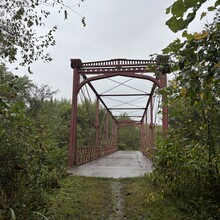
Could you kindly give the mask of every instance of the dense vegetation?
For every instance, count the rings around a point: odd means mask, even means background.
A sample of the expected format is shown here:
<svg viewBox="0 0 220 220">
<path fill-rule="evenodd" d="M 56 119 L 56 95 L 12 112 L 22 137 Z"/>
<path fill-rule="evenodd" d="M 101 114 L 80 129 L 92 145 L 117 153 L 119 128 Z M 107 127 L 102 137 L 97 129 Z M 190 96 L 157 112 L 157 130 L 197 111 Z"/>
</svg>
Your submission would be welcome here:
<svg viewBox="0 0 220 220">
<path fill-rule="evenodd" d="M 118 133 L 117 139 L 117 143 L 119 150 L 139 150 L 141 146 L 140 139 L 140 128 L 132 126 L 127 126 L 119 128 Z M 118 116 L 118 120 L 130 120 L 130 117 L 125 114 L 122 114 L 119 118 Z"/>
<path fill-rule="evenodd" d="M 53 92 L 49 87 L 44 85 L 39 87 L 34 84 L 26 77 L 18 77 L 8 72 L 5 66 L 1 64 L 0 69 L 0 167 L 0 219 L 9 219 L 14 216 L 18 219 L 36 219 L 40 212 L 45 214 L 47 210 L 47 198 L 48 194 L 52 188 L 59 187 L 58 180 L 63 174 L 63 165 L 66 165 L 66 152 L 68 140 L 67 130 L 69 129 L 70 113 L 70 103 L 65 100 L 56 101 L 52 99 Z"/>
<path fill-rule="evenodd" d="M 220 189 L 220 69 L 220 29 L 219 0 L 209 7 L 207 11 L 215 11 L 216 15 L 212 23 L 206 25 L 200 32 L 190 33 L 186 29 L 188 25 L 195 17 L 198 10 L 206 0 L 177 0 L 167 9 L 167 13 L 173 15 L 166 23 L 175 33 L 182 29 L 183 42 L 179 39 L 173 42 L 164 50 L 165 55 L 170 55 L 171 69 L 176 75 L 169 87 L 161 92 L 167 96 L 167 103 L 169 107 L 169 119 L 170 129 L 166 138 L 157 140 L 157 156 L 155 160 L 155 170 L 152 176 L 156 185 L 163 188 L 165 196 L 171 196 L 185 212 L 191 212 L 195 219 L 220 219 L 219 207 Z M 41 219 L 50 214 L 48 207 L 48 200 L 51 190 L 60 187 L 59 181 L 65 174 L 64 169 L 66 165 L 71 106 L 69 100 L 56 100 L 52 97 L 57 91 L 52 91 L 48 85 L 37 86 L 27 77 L 18 77 L 7 71 L 6 67 L 1 63 L 0 71 L 0 219 Z M 48 18 L 49 11 L 43 11 L 39 14 L 38 5 L 48 1 L 14 1 L 0 0 L 1 8 L 5 14 L 0 19 L 1 23 L 0 38 L 0 61 L 14 62 L 21 52 L 21 65 L 28 65 L 38 59 L 49 61 L 51 57 L 44 53 L 46 47 L 54 44 L 53 33 L 57 27 L 53 28 L 40 39 L 35 30 L 37 26 L 43 25 L 42 17 Z M 95 104 L 86 100 L 78 107 L 78 146 L 94 145 L 94 117 L 89 117 L 89 113 L 96 114 L 93 110 Z M 118 138 L 121 149 L 132 148 L 139 145 L 139 131 L 135 128 L 125 128 L 120 130 Z M 105 134 L 104 121 L 106 114 L 101 107 L 100 112 L 101 133 Z M 63 1 L 50 1 L 60 7 Z M 205 17 L 206 12 L 202 12 L 201 19 Z M 67 18 L 67 12 L 64 8 L 64 17 Z M 130 140 L 123 138 L 129 134 Z"/>
<path fill-rule="evenodd" d="M 169 120 L 170 128 L 167 138 L 158 141 L 157 159 L 155 161 L 155 165 L 156 169 L 154 173 L 155 181 L 159 184 L 164 183 L 166 187 L 166 193 L 173 197 L 179 204 L 182 208 L 193 213 L 196 219 L 220 219 L 219 203 L 220 193 L 220 129 L 220 64 L 219 62 L 220 58 L 220 19 L 219 10 L 216 9 L 216 14 L 215 18 L 211 24 L 207 24 L 200 33 L 191 34 L 186 31 L 183 32 L 184 41 L 182 42 L 178 39 L 167 47 L 163 52 L 171 56 L 172 64 L 172 68 L 176 75 L 168 88 L 162 92 L 167 98 L 167 103 L 169 106 Z"/>
<path fill-rule="evenodd" d="M 70 101 L 64 99 L 58 100 L 52 98 L 57 91 L 52 91 L 50 87 L 46 85 L 36 86 L 27 76 L 19 77 L 7 71 L 6 66 L 0 65 L 0 118 L 1 122 L 0 127 L 0 219 L 9 219 L 14 216 L 17 219 L 37 219 L 43 215 L 47 216 L 49 195 L 53 189 L 60 187 L 59 182 L 65 175 L 65 171 L 67 163 L 71 107 Z M 92 103 L 86 99 L 78 104 L 77 133 L 77 143 L 79 147 L 86 146 L 95 146 L 95 107 L 96 103 Z M 100 144 L 105 145 L 105 131 L 106 117 L 105 110 L 100 106 L 99 114 L 100 132 Z M 111 132 L 111 119 L 109 119 L 109 129 Z"/>
</svg>

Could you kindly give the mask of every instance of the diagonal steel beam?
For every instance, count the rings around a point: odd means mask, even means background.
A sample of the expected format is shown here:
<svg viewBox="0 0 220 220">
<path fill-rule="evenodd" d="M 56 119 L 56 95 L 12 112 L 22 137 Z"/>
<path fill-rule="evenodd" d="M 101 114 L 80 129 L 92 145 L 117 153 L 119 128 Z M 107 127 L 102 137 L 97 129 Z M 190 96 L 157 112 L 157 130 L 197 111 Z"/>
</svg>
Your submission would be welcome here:
<svg viewBox="0 0 220 220">
<path fill-rule="evenodd" d="M 116 119 L 110 110 L 105 103 L 96 90 L 91 83 L 92 82 L 87 82 L 87 83 L 95 94 L 106 109 L 109 113 L 116 123 L 117 123 L 117 120 Z M 85 80 L 88 78 L 84 75 L 82 75 Z"/>
</svg>

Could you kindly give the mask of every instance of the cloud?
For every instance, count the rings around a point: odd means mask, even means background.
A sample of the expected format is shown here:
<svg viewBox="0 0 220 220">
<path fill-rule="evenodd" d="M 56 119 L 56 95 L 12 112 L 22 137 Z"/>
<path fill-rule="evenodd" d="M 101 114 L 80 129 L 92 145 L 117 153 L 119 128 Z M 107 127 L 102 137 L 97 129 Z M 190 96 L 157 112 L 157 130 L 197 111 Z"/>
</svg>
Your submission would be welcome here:
<svg viewBox="0 0 220 220">
<path fill-rule="evenodd" d="M 68 18 L 66 21 L 63 16 L 57 14 L 57 10 L 54 11 L 47 21 L 45 26 L 41 31 L 48 29 L 54 25 L 58 25 L 58 29 L 55 35 L 56 39 L 56 45 L 48 50 L 53 58 L 51 63 L 43 63 L 39 61 L 32 65 L 34 74 L 29 77 L 35 82 L 39 84 L 48 84 L 55 90 L 60 89 L 59 97 L 71 98 L 72 82 L 72 70 L 70 67 L 70 58 L 81 58 L 83 62 L 87 61 L 102 60 L 118 58 L 148 59 L 150 54 L 157 52 L 158 53 L 176 37 L 166 26 L 165 22 L 168 18 L 165 14 L 165 9 L 172 4 L 173 0 L 121 0 L 110 0 L 106 1 L 100 0 L 88 0 L 81 4 L 81 8 L 74 8 L 78 13 L 68 12 Z M 86 17 L 87 26 L 83 27 L 81 23 L 81 18 L 77 13 Z M 19 73 L 21 75 L 28 72 L 24 69 L 20 68 Z"/>
</svg>

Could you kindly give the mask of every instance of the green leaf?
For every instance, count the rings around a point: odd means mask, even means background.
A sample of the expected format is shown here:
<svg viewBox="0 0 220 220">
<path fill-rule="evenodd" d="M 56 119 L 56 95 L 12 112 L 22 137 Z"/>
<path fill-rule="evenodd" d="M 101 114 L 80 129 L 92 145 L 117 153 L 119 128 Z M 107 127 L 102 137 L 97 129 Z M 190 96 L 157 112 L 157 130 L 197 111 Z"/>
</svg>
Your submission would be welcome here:
<svg viewBox="0 0 220 220">
<path fill-rule="evenodd" d="M 214 6 L 216 7 L 220 5 L 220 0 L 218 0 L 216 1 Z"/>
<path fill-rule="evenodd" d="M 196 6 L 198 2 L 198 0 L 184 0 L 185 6 L 187 9 L 192 7 L 196 7 Z"/>
<path fill-rule="evenodd" d="M 33 21 L 32 20 L 28 20 L 27 25 L 29 27 L 33 26 Z"/>
<path fill-rule="evenodd" d="M 175 33 L 178 32 L 178 31 L 183 29 L 186 28 L 186 27 L 188 23 L 188 22 L 183 20 L 182 18 L 178 19 L 176 17 L 172 17 L 166 22 L 166 26 L 167 24 L 171 30 Z"/>
<path fill-rule="evenodd" d="M 188 36 L 188 32 L 186 30 L 182 33 L 182 37 L 187 37 Z"/>
<path fill-rule="evenodd" d="M 24 14 L 24 8 L 20 8 L 13 17 L 13 19 L 18 20 L 22 19 L 22 17 Z"/>
<path fill-rule="evenodd" d="M 166 14 L 169 14 L 171 11 L 172 6 L 168 7 L 166 10 Z"/>
<path fill-rule="evenodd" d="M 175 2 L 174 3 L 172 6 L 172 10 L 171 10 L 173 15 L 176 17 L 182 17 L 183 15 L 186 11 L 185 5 L 184 4 L 182 0 L 179 0 Z"/>
<path fill-rule="evenodd" d="M 164 49 L 163 48 L 163 53 L 166 54 L 172 52 L 176 53 L 183 47 L 184 43 L 181 43 L 180 39 L 176 39 L 175 41 L 171 43 Z"/>
<path fill-rule="evenodd" d="M 200 17 L 200 21 L 201 20 L 205 17 L 207 13 L 206 12 L 202 12 L 202 13 Z"/>
<path fill-rule="evenodd" d="M 194 35 L 193 34 L 189 34 L 186 30 L 182 33 L 182 37 L 188 38 L 187 39 L 188 41 L 192 40 L 194 37 Z"/>
<path fill-rule="evenodd" d="M 212 7 L 208 7 L 208 11 L 212 11 L 216 10 L 216 7 L 210 6 Z"/>
</svg>

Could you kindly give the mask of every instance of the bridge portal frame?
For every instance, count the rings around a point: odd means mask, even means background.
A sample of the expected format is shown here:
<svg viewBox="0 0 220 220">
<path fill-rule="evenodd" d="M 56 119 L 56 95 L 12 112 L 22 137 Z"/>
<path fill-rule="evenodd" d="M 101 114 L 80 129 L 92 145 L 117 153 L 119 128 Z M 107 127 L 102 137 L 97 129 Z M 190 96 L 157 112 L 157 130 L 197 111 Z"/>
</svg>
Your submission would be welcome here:
<svg viewBox="0 0 220 220">
<path fill-rule="evenodd" d="M 78 165 L 78 150 L 76 138 L 77 132 L 77 100 L 80 89 L 87 84 L 97 97 L 96 110 L 96 121 L 95 125 L 96 135 L 96 147 L 98 147 L 99 139 L 99 123 L 98 119 L 99 111 L 99 102 L 106 108 L 106 119 L 111 115 L 114 125 L 112 131 L 113 133 L 112 148 L 108 149 L 108 152 L 114 151 L 117 140 L 117 131 L 119 127 L 133 125 L 139 127 L 141 131 L 141 142 L 143 151 L 145 145 L 153 147 L 154 141 L 153 105 L 153 97 L 156 87 L 163 89 L 167 86 L 167 72 L 160 68 L 158 63 L 153 60 L 138 60 L 118 59 L 90 62 L 82 62 L 81 59 L 71 59 L 71 67 L 73 70 L 73 79 L 72 102 L 71 117 L 69 150 L 68 157 L 68 166 L 71 167 Z M 143 107 L 144 112 L 140 121 L 129 120 L 119 121 L 117 119 L 112 113 L 113 108 L 109 108 L 103 100 L 103 96 L 134 96 L 138 94 L 117 94 L 105 95 L 99 94 L 92 84 L 92 81 L 114 77 L 117 76 L 123 76 L 151 81 L 153 85 L 150 93 L 144 95 L 150 96 L 144 109 Z M 162 94 L 162 123 L 164 136 L 168 129 L 168 109 L 165 104 L 166 96 Z M 158 70 L 160 70 L 160 74 L 154 77 L 141 74 L 139 73 L 144 73 L 151 72 L 148 67 L 153 64 L 154 65 L 158 65 Z M 144 128 L 144 123 L 148 124 L 147 112 L 150 108 L 150 133 L 148 133 L 148 127 Z M 106 142 L 108 142 L 108 127 L 106 121 Z M 86 77 L 89 75 L 95 75 L 97 76 Z M 80 83 L 80 75 L 83 79 Z M 99 152 L 97 157 L 101 156 Z M 131 109 L 130 107 L 125 109 Z"/>
</svg>

